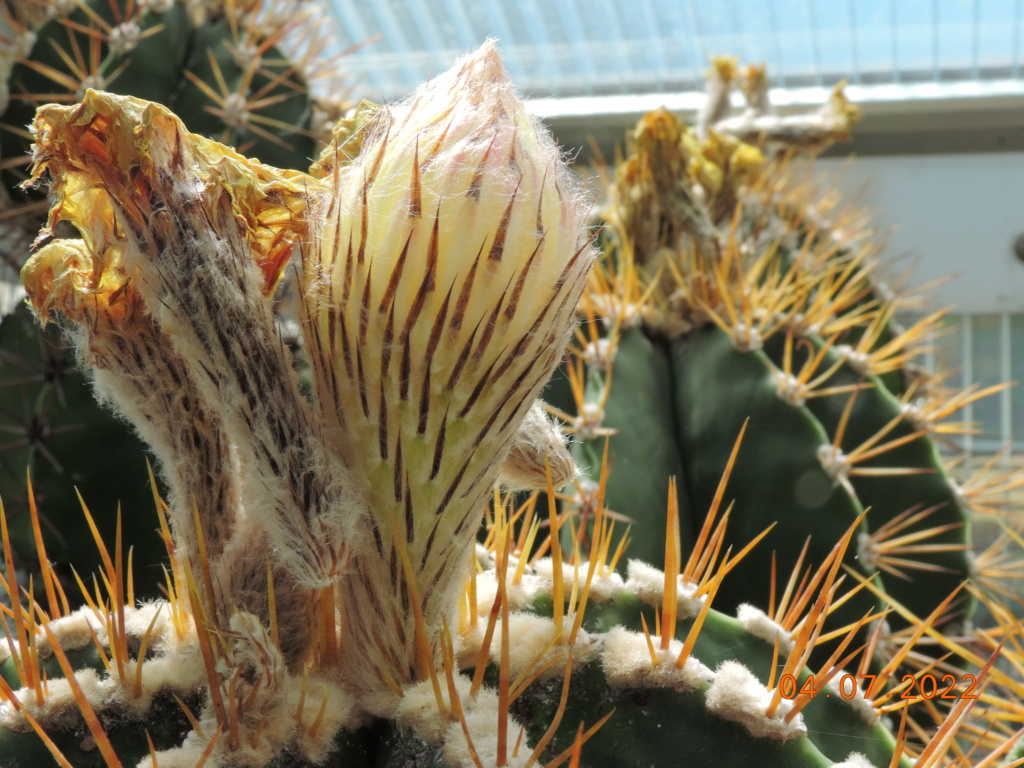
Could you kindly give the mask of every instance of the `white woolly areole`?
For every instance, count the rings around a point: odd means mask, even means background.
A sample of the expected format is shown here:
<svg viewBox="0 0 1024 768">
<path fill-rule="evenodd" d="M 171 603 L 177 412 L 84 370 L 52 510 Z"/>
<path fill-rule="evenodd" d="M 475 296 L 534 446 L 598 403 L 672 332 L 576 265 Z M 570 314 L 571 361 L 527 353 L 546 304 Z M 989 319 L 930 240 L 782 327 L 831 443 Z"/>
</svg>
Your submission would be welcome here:
<svg viewBox="0 0 1024 768">
<path fill-rule="evenodd" d="M 968 502 L 967 497 L 962 487 L 953 476 L 949 476 L 946 481 L 948 486 L 949 486 L 959 502 L 963 505 L 967 506 Z"/>
<path fill-rule="evenodd" d="M 807 388 L 793 375 L 777 369 L 772 369 L 772 379 L 778 396 L 785 402 L 797 407 L 804 405 L 806 400 Z"/>
<path fill-rule="evenodd" d="M 834 763 L 832 768 L 877 768 L 863 754 L 855 752 L 849 754 L 845 760 L 839 763 Z"/>
<path fill-rule="evenodd" d="M 477 541 L 474 546 L 474 551 L 477 562 L 482 570 L 486 570 L 495 568 L 495 559 L 493 555 L 488 549 Z"/>
<path fill-rule="evenodd" d="M 128 634 L 142 637 L 153 623 L 153 633 L 150 642 L 163 639 L 172 632 L 173 626 L 171 619 L 172 611 L 170 605 L 161 600 L 142 604 L 137 607 L 125 612 L 125 630 Z M 62 644 L 63 649 L 69 647 Z"/>
<path fill-rule="evenodd" d="M 319 764 L 327 758 L 333 746 L 334 737 L 341 729 L 357 726 L 352 696 L 333 679 L 317 674 L 291 674 L 286 669 L 280 652 L 270 639 L 267 628 L 252 614 L 237 611 L 229 621 L 234 640 L 229 658 L 218 665 L 224 680 L 234 680 L 233 686 L 221 683 L 221 694 L 226 698 L 234 697 L 237 707 L 240 739 L 233 748 L 225 738 L 217 742 L 206 765 L 210 767 L 257 768 L 268 764 L 284 747 L 310 763 Z M 148 757 L 139 763 L 139 768 L 195 766 L 201 758 L 218 726 L 214 710 L 208 699 L 199 717 L 202 734 L 192 730 L 180 746 L 157 754 L 155 763 Z M 202 661 L 196 648 L 192 665 L 201 679 L 200 686 L 206 681 Z"/>
<path fill-rule="evenodd" d="M 748 633 L 772 645 L 778 641 L 779 653 L 784 658 L 788 658 L 792 652 L 795 644 L 793 638 L 786 629 L 768 616 L 764 611 L 750 604 L 744 603 L 737 608 L 737 618 Z"/>
<path fill-rule="evenodd" d="M 510 610 L 526 610 L 530 609 L 535 599 L 541 594 L 550 594 L 551 585 L 540 578 L 527 567 L 517 585 L 512 583 L 512 576 L 511 572 L 506 587 L 506 595 Z M 489 604 L 487 610 L 491 609 Z"/>
<path fill-rule="evenodd" d="M 65 651 L 82 649 L 94 642 L 90 629 L 95 632 L 102 643 L 106 641 L 106 626 L 87 605 L 66 616 L 52 621 L 47 625 Z M 41 633 L 36 636 L 36 648 L 41 659 L 48 659 L 54 655 L 48 637 Z M 7 643 L 0 643 L 0 664 L 11 657 L 11 646 Z M 14 647 L 19 647 L 15 642 Z"/>
<path fill-rule="evenodd" d="M 261 740 L 265 740 L 273 750 L 277 748 L 284 737 L 291 736 L 296 752 L 313 764 L 319 764 L 326 760 L 334 746 L 334 737 L 344 728 L 352 728 L 356 723 L 357 716 L 352 695 L 335 681 L 321 675 L 311 675 L 308 679 L 307 691 L 298 722 L 294 720 L 294 713 L 299 712 L 298 704 L 301 693 L 301 676 L 290 677 L 290 686 L 285 687 L 286 694 L 276 711 L 284 726 L 281 730 L 272 728 L 265 738 L 261 732 Z M 323 718 L 313 731 L 322 706 Z M 288 721 L 283 717 L 289 714 Z"/>
<path fill-rule="evenodd" d="M 855 676 L 840 672 L 829 681 L 826 687 L 836 696 L 842 698 L 849 707 L 854 710 L 865 723 L 872 726 L 880 725 L 881 719 L 878 713 L 867 698 L 864 690 L 857 681 Z M 851 687 L 853 685 L 853 695 L 850 697 Z"/>
<path fill-rule="evenodd" d="M 42 704 L 36 704 L 34 695 L 28 689 L 22 688 L 16 694 L 23 709 L 48 730 L 62 730 L 74 727 L 82 722 L 79 708 L 70 685 L 66 679 L 61 678 L 48 681 L 46 697 Z M 75 677 L 86 696 L 92 701 L 100 701 L 103 696 L 113 692 L 111 685 L 104 685 L 96 671 L 90 668 L 76 672 Z M 15 710 L 10 702 L 4 702 L 0 707 L 0 727 L 23 733 L 31 732 L 31 728 L 21 711 Z"/>
<path fill-rule="evenodd" d="M 572 427 L 579 440 L 591 440 L 597 438 L 603 422 L 604 412 L 600 404 L 596 403 L 585 403 L 581 406 L 579 415 L 573 420 Z"/>
<path fill-rule="evenodd" d="M 489 768 L 498 766 L 498 722 L 499 712 L 497 695 L 479 696 L 464 702 L 464 718 L 473 748 L 482 766 Z M 445 735 L 442 753 L 446 762 L 454 768 L 476 768 L 478 764 L 474 761 L 461 722 L 456 722 L 449 725 Z M 506 733 L 508 737 L 506 748 L 506 761 L 500 764 L 512 768 L 526 768 L 531 750 L 525 743 L 521 744 L 517 755 L 513 757 L 511 753 L 521 726 L 509 716 L 506 722 Z"/>
<path fill-rule="evenodd" d="M 900 405 L 900 412 L 915 430 L 930 431 L 932 424 L 924 410 L 914 403 L 907 402 Z"/>
<path fill-rule="evenodd" d="M 663 600 L 665 581 L 665 572 L 639 560 L 629 560 L 625 588 L 631 590 L 639 600 L 653 606 L 660 607 Z M 706 595 L 698 598 L 693 596 L 698 586 L 684 580 L 682 576 L 677 576 L 677 614 L 679 619 L 692 618 L 699 614 L 707 599 Z"/>
<path fill-rule="evenodd" d="M 428 679 L 407 687 L 393 714 L 394 720 L 401 726 L 413 730 L 420 739 L 431 745 L 443 745 L 444 756 L 454 766 L 472 766 L 461 725 L 455 717 L 447 684 L 441 686 L 442 699 L 447 711 L 443 714 L 439 710 L 432 683 Z M 459 702 L 469 726 L 474 746 L 479 750 L 492 739 L 496 745 L 498 714 L 498 698 L 495 691 L 485 688 L 479 690 L 476 696 L 470 696 L 471 680 L 461 675 L 455 675 L 454 684 Z M 510 719 L 508 733 L 517 734 L 520 726 Z M 496 765 L 496 759 L 492 759 L 491 765 Z"/>
<path fill-rule="evenodd" d="M 12 58 L 17 59 L 24 58 L 28 58 L 38 39 L 37 34 L 32 30 L 26 29 L 14 35 L 13 43 Z"/>
<path fill-rule="evenodd" d="M 414 730 L 419 737 L 428 744 L 437 745 L 442 742 L 451 722 L 451 700 L 447 685 L 441 685 L 442 699 L 449 714 L 443 714 L 439 711 L 434 689 L 430 680 L 425 680 L 405 688 L 393 716 L 398 725 Z M 455 675 L 454 680 L 456 691 L 464 709 L 470 700 L 471 681 L 460 675 Z M 477 698 L 497 695 L 488 689 L 481 689 L 478 693 Z"/>
<path fill-rule="evenodd" d="M 715 678 L 706 693 L 706 704 L 710 711 L 728 720 L 740 723 L 755 737 L 787 740 L 808 733 L 801 714 L 797 714 L 789 723 L 784 718 L 794 705 L 791 701 L 784 699 L 780 701 L 773 717 L 769 718 L 765 713 L 771 702 L 772 694 L 748 668 L 735 661 L 725 661 L 715 671 Z"/>
<path fill-rule="evenodd" d="M 563 637 L 556 640 L 557 631 L 553 619 L 529 613 L 514 612 L 508 618 L 511 641 L 509 652 L 510 675 L 513 679 L 527 674 L 549 662 L 552 663 L 539 679 L 559 677 L 563 674 L 570 654 L 574 667 L 590 662 L 597 658 L 601 650 L 601 635 L 593 635 L 580 628 L 571 647 L 567 645 L 568 635 L 573 625 L 574 614 L 566 614 L 563 618 Z M 476 626 L 462 636 L 459 651 L 460 664 L 468 666 L 475 664 L 483 642 L 487 621 L 481 619 Z M 502 622 L 500 618 L 496 623 L 493 636 L 488 650 L 490 662 L 500 663 Z"/>
<path fill-rule="evenodd" d="M 182 697 L 205 685 L 205 672 L 195 639 L 194 627 L 190 624 L 184 637 L 179 639 L 171 621 L 170 607 L 161 601 L 134 608 L 126 607 L 125 624 L 129 636 L 140 638 L 153 623 L 148 648 L 156 654 L 142 663 L 142 689 L 137 694 L 133 688 L 138 661 L 128 661 L 125 666 L 126 686 L 117 678 L 86 669 L 76 671 L 75 677 L 99 714 L 114 708 L 132 717 L 145 717 L 154 696 L 162 692 L 172 692 Z M 35 704 L 35 693 L 23 688 L 14 694 L 22 706 L 45 727 L 56 729 L 73 727 L 83 722 L 68 680 L 58 678 L 48 681 L 46 699 L 40 704 Z M 100 642 L 107 645 L 106 629 L 88 606 L 48 624 L 64 651 L 78 650 L 95 642 L 89 630 L 91 626 Z M 0 705 L 0 726 L 23 732 L 31 730 L 26 719 L 8 701 Z M 52 658 L 53 652 L 48 637 L 37 636 L 37 646 L 41 659 Z M 1 646 L 9 657 L 10 652 L 5 643 Z"/>
<path fill-rule="evenodd" d="M 816 455 L 823 469 L 833 480 L 840 481 L 847 477 L 850 467 L 850 463 L 844 452 L 839 448 L 831 444 L 826 443 L 818 447 Z"/>
<path fill-rule="evenodd" d="M 610 340 L 605 338 L 602 338 L 588 343 L 584 348 L 583 353 L 583 358 L 586 365 L 591 368 L 601 371 L 607 371 L 615 357 L 616 348 L 612 346 Z"/>
<path fill-rule="evenodd" d="M 759 329 L 755 326 L 749 326 L 745 323 L 737 322 L 733 329 L 732 343 L 737 350 L 743 352 L 755 351 L 763 348 L 763 337 Z"/>
<path fill-rule="evenodd" d="M 112 29 L 108 36 L 108 44 L 112 52 L 118 55 L 122 55 L 131 52 L 138 44 L 141 38 L 142 31 L 137 23 L 131 20 L 127 20 Z"/>
<path fill-rule="evenodd" d="M 613 571 L 603 572 L 599 564 L 591 580 L 588 602 L 607 602 L 615 599 L 620 595 L 625 585 L 621 575 Z M 551 558 L 543 558 L 532 564 L 532 571 L 538 579 L 532 599 L 538 594 L 551 594 L 553 589 L 554 564 Z M 591 563 L 585 561 L 578 564 L 561 563 L 563 582 L 566 586 L 566 592 L 570 591 L 574 580 L 578 582 L 580 591 L 585 584 Z"/>
<path fill-rule="evenodd" d="M 495 572 L 492 570 L 482 573 L 473 575 L 476 581 L 475 587 L 478 619 L 478 624 L 482 621 L 486 624 L 486 618 L 497 597 L 498 587 Z"/>
<path fill-rule="evenodd" d="M 865 532 L 861 532 L 857 534 L 857 559 L 861 561 L 866 567 L 872 570 L 876 570 L 878 565 L 879 557 L 879 553 L 874 543 L 874 540 L 871 535 Z"/>
<path fill-rule="evenodd" d="M 625 583 L 620 574 L 614 571 L 609 571 L 604 573 L 596 572 L 591 580 L 589 598 L 588 602 L 601 603 L 610 602 L 618 597 L 624 588 Z"/>
<path fill-rule="evenodd" d="M 675 666 L 683 645 L 679 640 L 672 640 L 669 650 L 660 650 L 658 638 L 652 638 L 655 644 L 655 655 L 659 664 L 653 664 L 646 636 L 618 626 L 607 632 L 601 657 L 602 665 L 608 682 L 615 686 L 626 688 L 645 688 L 650 687 L 667 688 L 679 691 L 690 691 L 714 679 L 714 673 L 692 655 L 684 662 L 682 669 Z"/>
<path fill-rule="evenodd" d="M 526 569 L 518 584 L 512 583 L 517 563 L 514 558 L 510 558 L 506 582 L 506 596 L 511 610 L 529 608 L 538 594 L 542 592 L 550 594 L 550 585 Z M 475 575 L 478 621 L 486 619 L 497 597 L 498 589 L 497 572 L 493 569 Z"/>
<path fill-rule="evenodd" d="M 554 661 L 545 676 L 561 676 L 571 654 L 573 666 L 585 664 L 597 658 L 600 651 L 600 636 L 591 634 L 580 628 L 571 647 L 566 644 L 575 618 L 574 614 L 566 614 L 563 618 L 563 637 L 556 640 L 557 632 L 554 620 L 526 613 L 514 613 L 509 616 L 509 633 L 514 642 L 510 643 L 510 671 L 513 678 L 524 675 L 549 661 Z M 491 643 L 491 659 L 496 662 L 500 660 L 500 643 Z M 500 620 L 496 629 L 496 637 L 500 636 L 501 624 Z"/>
<path fill-rule="evenodd" d="M 866 375 L 872 374 L 870 357 L 866 353 L 860 352 L 849 345 L 842 344 L 835 347 L 836 352 L 842 357 L 859 373 Z"/>
<path fill-rule="evenodd" d="M 878 638 L 872 656 L 872 662 L 882 668 L 891 661 L 899 651 L 901 647 L 898 639 L 894 638 L 891 627 L 886 620 L 879 618 L 870 622 L 868 636 L 872 637 L 878 632 Z"/>
<path fill-rule="evenodd" d="M 553 577 L 555 564 L 551 557 L 536 560 L 532 565 L 535 574 L 542 579 L 544 584 L 549 585 L 553 583 Z M 571 584 L 574 572 L 574 567 L 571 563 L 561 562 L 559 564 L 564 582 Z"/>
<path fill-rule="evenodd" d="M 157 768 L 194 768 L 202 757 L 203 749 L 187 748 L 182 747 L 158 753 L 158 758 Z M 137 764 L 136 768 L 155 768 L 151 756 L 146 756 Z M 204 763 L 204 768 L 219 768 L 213 756 Z"/>
</svg>

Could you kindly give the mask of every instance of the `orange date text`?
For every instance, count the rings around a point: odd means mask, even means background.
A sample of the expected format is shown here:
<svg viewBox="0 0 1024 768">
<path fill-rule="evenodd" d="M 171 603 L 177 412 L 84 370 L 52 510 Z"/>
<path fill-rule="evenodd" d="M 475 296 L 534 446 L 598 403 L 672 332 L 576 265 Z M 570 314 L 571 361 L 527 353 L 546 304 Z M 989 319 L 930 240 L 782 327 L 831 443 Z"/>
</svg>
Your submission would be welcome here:
<svg viewBox="0 0 1024 768">
<path fill-rule="evenodd" d="M 962 674 L 959 679 L 953 674 L 936 675 L 928 674 L 918 676 L 907 674 L 902 677 L 899 685 L 881 696 L 888 699 L 926 700 L 935 699 L 974 699 L 979 698 L 974 691 L 978 683 L 974 675 Z M 791 699 L 820 696 L 851 699 L 866 692 L 873 699 L 877 699 L 872 690 L 875 680 L 875 675 L 862 675 L 857 678 L 849 674 L 845 674 L 827 686 L 816 686 L 814 674 L 800 681 L 792 673 L 780 676 L 777 686 L 783 699 Z"/>
</svg>

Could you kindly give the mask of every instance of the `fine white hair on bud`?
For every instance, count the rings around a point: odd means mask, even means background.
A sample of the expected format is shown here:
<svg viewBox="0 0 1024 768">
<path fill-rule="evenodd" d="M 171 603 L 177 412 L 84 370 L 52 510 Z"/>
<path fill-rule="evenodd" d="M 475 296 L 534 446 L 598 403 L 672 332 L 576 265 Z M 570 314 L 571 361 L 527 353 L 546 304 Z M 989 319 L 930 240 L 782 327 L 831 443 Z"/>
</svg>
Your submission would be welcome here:
<svg viewBox="0 0 1024 768">
<path fill-rule="evenodd" d="M 560 488 L 572 482 L 578 471 L 574 460 L 566 444 L 561 428 L 547 415 L 542 401 L 537 401 L 529 410 L 511 441 L 509 450 L 501 467 L 500 479 L 503 487 L 514 490 L 542 490 L 546 488 L 550 477 L 553 487 Z"/>
<path fill-rule="evenodd" d="M 549 134 L 519 100 L 491 41 L 401 102 L 354 119 L 355 133 L 338 131 L 314 170 L 325 187 L 311 214 L 311 241 L 303 255 L 302 284 L 307 345 L 314 369 L 318 418 L 334 448 L 364 482 L 375 520 L 376 564 L 363 563 L 388 583 L 395 581 L 393 547 L 406 549 L 423 602 L 427 630 L 440 629 L 467 566 L 483 498 L 497 478 L 501 457 L 566 347 L 577 301 L 594 256 L 585 231 L 587 210 Z M 394 615 L 382 618 L 403 625 L 408 622 L 407 574 L 383 590 L 395 596 Z M 361 599 L 355 595 L 343 605 L 359 606 Z"/>
</svg>

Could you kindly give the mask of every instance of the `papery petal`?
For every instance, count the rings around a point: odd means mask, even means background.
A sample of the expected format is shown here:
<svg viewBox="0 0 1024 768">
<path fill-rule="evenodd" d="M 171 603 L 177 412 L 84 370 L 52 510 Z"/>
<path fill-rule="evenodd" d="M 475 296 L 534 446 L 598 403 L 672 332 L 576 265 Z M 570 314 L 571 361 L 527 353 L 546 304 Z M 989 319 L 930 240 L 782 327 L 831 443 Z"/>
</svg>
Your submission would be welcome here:
<svg viewBox="0 0 1024 768">
<path fill-rule="evenodd" d="M 143 230 L 158 209 L 147 190 L 153 182 L 151 148 L 155 143 L 176 141 L 179 120 L 163 106 L 130 97 L 88 90 L 81 104 L 70 106 L 49 105 L 39 110 L 33 125 L 35 137 L 32 184 L 49 173 L 56 199 L 41 238 L 55 232 L 58 221 L 72 221 L 94 257 L 94 289 L 105 280 L 108 287 L 121 280 L 119 235 L 110 198 L 112 192 L 125 202 L 124 211 L 134 225 Z M 213 183 L 229 189 L 235 216 L 248 235 L 252 253 L 265 278 L 265 292 L 273 290 L 294 247 L 305 231 L 302 215 L 306 205 L 304 174 L 271 168 L 243 156 L 226 146 L 197 135 L 188 135 L 200 183 Z"/>
</svg>

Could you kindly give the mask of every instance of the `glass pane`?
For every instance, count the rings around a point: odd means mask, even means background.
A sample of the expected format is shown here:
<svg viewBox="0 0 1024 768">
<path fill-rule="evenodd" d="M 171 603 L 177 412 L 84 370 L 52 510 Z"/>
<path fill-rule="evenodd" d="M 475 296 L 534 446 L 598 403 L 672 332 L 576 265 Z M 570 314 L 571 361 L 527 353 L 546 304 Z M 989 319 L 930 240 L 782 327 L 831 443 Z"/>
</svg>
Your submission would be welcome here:
<svg viewBox="0 0 1024 768">
<path fill-rule="evenodd" d="M 934 351 L 934 367 L 936 371 L 945 375 L 944 385 L 951 387 L 960 387 L 964 386 L 963 371 L 964 362 L 963 353 L 963 315 L 949 314 L 940 321 L 941 331 L 932 344 Z"/>
<path fill-rule="evenodd" d="M 1002 348 L 1001 329 L 1001 316 L 993 314 L 973 315 L 971 319 L 971 368 L 972 382 L 982 388 L 1001 383 L 1003 379 L 1001 352 Z M 990 450 L 997 449 L 1006 438 L 1002 433 L 1002 396 L 996 394 L 975 402 L 972 408 L 972 419 L 978 432 L 975 436 L 976 441 L 991 441 L 988 445 L 976 447 Z"/>
<path fill-rule="evenodd" d="M 1012 405 L 1011 409 L 1012 419 L 1012 431 L 1017 441 L 1024 442 L 1024 314 L 1013 314 L 1010 320 L 1011 331 L 1010 348 L 1010 379 L 1017 383 L 1010 393 Z"/>
</svg>

